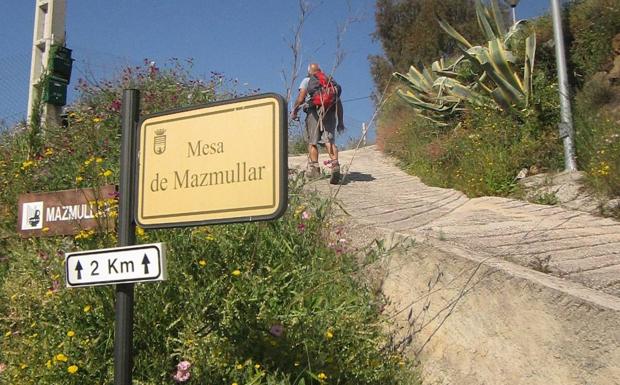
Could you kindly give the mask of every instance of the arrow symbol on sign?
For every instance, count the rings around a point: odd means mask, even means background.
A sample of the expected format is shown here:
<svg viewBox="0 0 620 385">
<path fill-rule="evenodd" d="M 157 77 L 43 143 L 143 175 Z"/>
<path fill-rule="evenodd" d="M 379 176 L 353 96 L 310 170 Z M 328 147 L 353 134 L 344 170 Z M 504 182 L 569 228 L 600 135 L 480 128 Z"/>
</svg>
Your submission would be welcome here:
<svg viewBox="0 0 620 385">
<path fill-rule="evenodd" d="M 75 269 L 77 272 L 77 279 L 80 280 L 82 279 L 81 272 L 83 269 L 83 268 L 80 262 L 78 261 Z"/>
<path fill-rule="evenodd" d="M 149 274 L 149 272 L 148 265 L 150 264 L 150 260 L 149 260 L 147 255 L 146 252 L 142 261 L 142 263 L 144 266 L 144 274 Z"/>
</svg>

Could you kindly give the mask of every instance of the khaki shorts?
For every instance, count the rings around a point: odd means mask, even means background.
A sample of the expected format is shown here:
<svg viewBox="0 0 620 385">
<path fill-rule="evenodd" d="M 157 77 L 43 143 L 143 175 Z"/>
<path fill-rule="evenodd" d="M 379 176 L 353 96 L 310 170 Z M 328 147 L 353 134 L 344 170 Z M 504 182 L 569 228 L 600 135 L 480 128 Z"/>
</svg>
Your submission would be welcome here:
<svg viewBox="0 0 620 385">
<path fill-rule="evenodd" d="M 324 142 L 333 144 L 335 141 L 335 133 L 337 120 L 335 108 L 329 109 L 325 115 L 322 108 L 318 110 L 313 107 L 306 112 L 307 113 L 305 121 L 306 129 L 306 138 L 309 144 L 316 145 L 322 138 Z"/>
</svg>

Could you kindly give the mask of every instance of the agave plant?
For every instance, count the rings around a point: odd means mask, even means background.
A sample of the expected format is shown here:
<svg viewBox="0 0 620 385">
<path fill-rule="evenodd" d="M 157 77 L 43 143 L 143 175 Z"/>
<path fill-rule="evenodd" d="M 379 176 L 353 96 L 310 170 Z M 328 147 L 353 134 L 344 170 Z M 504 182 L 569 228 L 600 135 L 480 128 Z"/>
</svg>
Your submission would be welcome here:
<svg viewBox="0 0 620 385">
<path fill-rule="evenodd" d="M 531 30 L 525 41 L 525 63 L 522 76 L 518 72 L 520 62 L 508 47 L 520 33 L 528 33 L 528 26 L 525 21 L 521 21 L 507 28 L 496 0 L 491 1 L 490 7 L 484 6 L 481 1 L 476 0 L 476 10 L 478 23 L 488 41 L 486 46 L 476 46 L 471 43 L 444 20 L 439 20 L 440 26 L 457 42 L 463 54 L 449 66 L 445 66 L 443 60 L 434 62 L 430 70 L 426 67 L 421 71 L 412 66 L 407 74 L 393 74 L 408 86 L 407 91 L 399 91 L 399 95 L 421 113 L 425 117 L 434 120 L 442 121 L 461 109 L 464 101 L 476 104 L 492 105 L 503 110 L 525 110 L 529 105 L 532 92 L 532 74 L 536 44 L 535 33 Z M 468 62 L 478 77 L 473 82 L 465 83 L 456 68 Z"/>
<path fill-rule="evenodd" d="M 454 113 L 464 109 L 461 105 L 463 100 L 468 99 L 475 103 L 486 104 L 484 96 L 473 89 L 457 80 L 458 74 L 451 69 L 453 68 L 444 66 L 444 60 L 440 59 L 432 64 L 430 69 L 425 66 L 420 71 L 412 65 L 407 74 L 394 73 L 396 77 L 408 86 L 408 91 L 398 90 L 398 94 L 414 108 L 421 116 L 441 125 L 446 125 L 445 121 L 451 117 Z"/>
</svg>

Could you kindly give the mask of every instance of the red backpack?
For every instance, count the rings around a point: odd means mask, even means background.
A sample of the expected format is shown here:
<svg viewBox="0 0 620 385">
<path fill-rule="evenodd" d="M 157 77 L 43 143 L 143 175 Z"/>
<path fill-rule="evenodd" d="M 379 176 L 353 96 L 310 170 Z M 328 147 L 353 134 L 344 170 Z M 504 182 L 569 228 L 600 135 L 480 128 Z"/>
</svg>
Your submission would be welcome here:
<svg viewBox="0 0 620 385">
<path fill-rule="evenodd" d="M 333 78 L 326 76 L 322 71 L 318 71 L 312 76 L 310 78 L 308 85 L 308 90 L 310 97 L 310 101 L 311 105 L 317 108 L 322 106 L 326 110 L 333 106 L 336 102 L 340 94 L 340 87 Z"/>
</svg>

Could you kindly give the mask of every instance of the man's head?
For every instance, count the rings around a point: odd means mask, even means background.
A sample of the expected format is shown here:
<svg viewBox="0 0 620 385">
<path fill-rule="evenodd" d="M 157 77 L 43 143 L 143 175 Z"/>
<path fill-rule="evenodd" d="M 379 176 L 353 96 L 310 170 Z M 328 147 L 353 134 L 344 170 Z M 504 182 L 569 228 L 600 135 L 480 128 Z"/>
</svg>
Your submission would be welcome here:
<svg viewBox="0 0 620 385">
<path fill-rule="evenodd" d="M 321 70 L 318 63 L 312 63 L 308 65 L 308 75 L 312 75 Z"/>
</svg>

